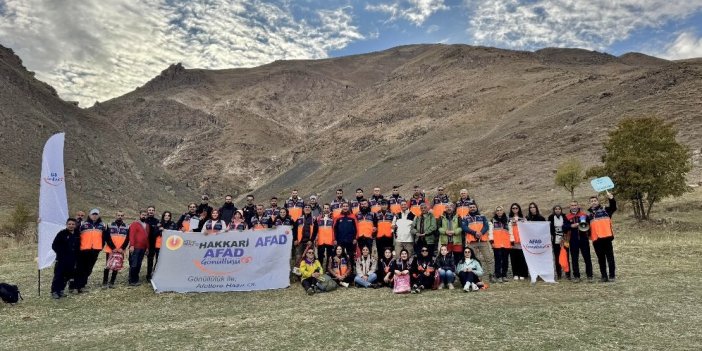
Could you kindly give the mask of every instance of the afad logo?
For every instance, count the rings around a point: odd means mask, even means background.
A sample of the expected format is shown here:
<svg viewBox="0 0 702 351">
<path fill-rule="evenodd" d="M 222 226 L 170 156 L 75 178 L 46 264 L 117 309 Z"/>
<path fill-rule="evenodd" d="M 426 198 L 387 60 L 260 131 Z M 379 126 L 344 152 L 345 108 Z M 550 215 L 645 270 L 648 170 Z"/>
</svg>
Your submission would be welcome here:
<svg viewBox="0 0 702 351">
<path fill-rule="evenodd" d="M 549 252 L 550 254 L 552 245 L 550 241 L 544 242 L 540 239 L 530 239 L 527 243 L 523 243 L 522 248 L 533 255 L 540 255 Z"/>
<path fill-rule="evenodd" d="M 166 242 L 166 246 L 169 250 L 174 251 L 179 249 L 183 246 L 184 240 L 178 235 L 173 235 L 168 238 Z"/>
<path fill-rule="evenodd" d="M 49 185 L 53 186 L 57 186 L 64 182 L 64 177 L 59 175 L 57 172 L 51 172 L 48 174 L 50 175 L 43 178 L 43 181 Z"/>
</svg>

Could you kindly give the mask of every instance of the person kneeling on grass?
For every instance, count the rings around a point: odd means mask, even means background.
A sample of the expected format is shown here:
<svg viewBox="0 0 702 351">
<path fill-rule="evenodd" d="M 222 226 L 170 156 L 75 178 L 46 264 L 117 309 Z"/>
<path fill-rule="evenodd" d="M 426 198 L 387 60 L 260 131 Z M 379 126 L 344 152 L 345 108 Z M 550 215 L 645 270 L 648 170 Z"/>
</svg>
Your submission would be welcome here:
<svg viewBox="0 0 702 351">
<path fill-rule="evenodd" d="M 323 273 L 323 271 L 320 262 L 315 257 L 314 248 L 307 248 L 304 259 L 300 263 L 301 283 L 308 295 L 313 295 L 317 290 L 317 286 L 318 280 Z"/>
<path fill-rule="evenodd" d="M 464 259 L 458 263 L 457 268 L 458 275 L 462 285 L 464 286 L 464 291 L 468 292 L 471 291 L 478 291 L 483 285 L 479 278 L 483 275 L 483 270 L 479 260 L 474 257 L 474 253 L 472 249 L 468 247 L 464 249 Z"/>
<path fill-rule="evenodd" d="M 429 245 L 420 245 L 420 253 L 412 263 L 411 269 L 413 282 L 412 293 L 421 293 L 422 290 L 432 288 L 435 278 L 434 276 L 435 272 L 435 263 L 429 252 Z"/>
<path fill-rule="evenodd" d="M 337 282 L 340 286 L 348 287 L 353 280 L 352 272 L 351 263 L 347 254 L 342 246 L 337 245 L 335 249 L 335 256 L 329 259 L 327 270 L 331 276 L 333 280 Z"/>
<path fill-rule="evenodd" d="M 447 245 L 441 245 L 439 255 L 436 260 L 436 265 L 440 278 L 440 283 L 437 289 L 443 289 L 445 284 L 450 290 L 454 289 L 455 273 L 456 270 L 453 255 L 448 250 Z"/>
<path fill-rule="evenodd" d="M 377 276 L 376 272 L 377 268 L 377 262 L 375 258 L 370 256 L 370 250 L 368 246 L 363 246 L 361 252 L 362 254 L 360 258 L 356 260 L 356 275 L 354 279 L 355 285 L 366 288 L 370 287 L 377 288 L 375 281 L 377 280 Z"/>
</svg>

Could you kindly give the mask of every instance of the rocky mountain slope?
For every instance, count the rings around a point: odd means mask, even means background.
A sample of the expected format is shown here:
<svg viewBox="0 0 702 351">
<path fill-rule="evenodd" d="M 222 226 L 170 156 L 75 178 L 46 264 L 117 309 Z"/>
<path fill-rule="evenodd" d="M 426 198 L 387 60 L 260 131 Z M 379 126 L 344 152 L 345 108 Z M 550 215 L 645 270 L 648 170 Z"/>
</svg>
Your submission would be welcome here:
<svg viewBox="0 0 702 351">
<path fill-rule="evenodd" d="M 254 190 L 260 196 L 284 194 L 296 186 L 305 194 L 317 192 L 327 195 L 340 186 L 350 191 L 358 186 L 379 185 L 386 189 L 397 183 L 407 192 L 416 183 L 430 191 L 437 185 L 467 181 L 476 195 L 502 201 L 565 197 L 563 192 L 553 191 L 553 175 L 559 161 L 571 156 L 580 157 L 588 166 L 598 162 L 602 141 L 620 118 L 627 116 L 658 115 L 679 125 L 680 139 L 698 151 L 702 145 L 702 63 L 698 60 L 672 62 L 634 53 L 616 57 L 602 53 L 573 49 L 544 49 L 531 53 L 462 45 L 412 45 L 364 55 L 321 60 L 276 62 L 255 68 L 208 71 L 173 65 L 139 89 L 88 109 L 105 123 L 111 123 L 158 164 L 193 188 L 218 195 L 230 192 L 241 195 Z"/>
<path fill-rule="evenodd" d="M 31 209 L 36 208 L 43 144 L 49 136 L 58 131 L 66 131 L 65 162 L 70 212 L 80 209 L 87 211 L 90 207 L 136 209 L 154 203 L 161 208 L 181 203 L 179 198 L 192 197 L 192 191 L 163 170 L 161 166 L 152 162 L 150 158 L 130 141 L 126 133 L 119 132 L 113 125 L 93 116 L 89 112 L 59 98 L 52 87 L 35 79 L 33 73 L 26 70 L 21 61 L 10 49 L 0 46 L 0 138 L 3 150 L 0 154 L 0 208 L 7 209 L 18 203 L 25 203 Z"/>
</svg>

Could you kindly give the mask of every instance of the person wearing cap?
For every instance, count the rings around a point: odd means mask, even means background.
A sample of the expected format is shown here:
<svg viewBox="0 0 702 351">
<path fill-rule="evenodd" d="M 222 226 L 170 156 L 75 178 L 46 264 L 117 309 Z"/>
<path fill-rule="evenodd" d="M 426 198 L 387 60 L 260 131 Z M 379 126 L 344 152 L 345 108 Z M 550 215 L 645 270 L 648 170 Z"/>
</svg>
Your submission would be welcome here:
<svg viewBox="0 0 702 351">
<path fill-rule="evenodd" d="M 232 195 L 225 195 L 225 202 L 219 209 L 220 219 L 224 221 L 228 225 L 229 225 L 235 213 L 238 209 L 234 204 Z"/>
<path fill-rule="evenodd" d="M 136 286 L 140 285 L 139 276 L 143 259 L 149 250 L 149 234 L 151 228 L 146 221 L 147 217 L 147 211 L 141 209 L 139 220 L 132 222 L 129 227 L 129 234 L 128 238 L 129 242 L 129 286 Z"/>
<path fill-rule="evenodd" d="M 318 197 L 315 195 L 311 195 L 309 199 L 309 203 L 311 207 L 311 212 L 314 218 L 318 218 L 322 213 L 323 212 L 323 208 L 319 205 L 318 201 Z"/>
<path fill-rule="evenodd" d="M 206 212 L 205 219 L 205 220 L 209 219 L 213 208 L 208 204 L 209 200 L 209 196 L 205 194 L 203 194 L 201 198 L 201 202 L 198 206 L 196 212 L 196 213 L 199 217 L 203 212 Z"/>
<path fill-rule="evenodd" d="M 95 208 L 89 212 L 89 218 L 83 222 L 79 229 L 80 241 L 80 249 L 77 256 L 76 265 L 76 276 L 69 288 L 71 292 L 80 293 L 85 292 L 87 283 L 96 262 L 105 244 L 105 239 L 109 234 L 108 229 L 100 217 L 100 213 L 99 209 Z"/>
<path fill-rule="evenodd" d="M 284 203 L 284 206 L 287 210 L 293 222 L 302 216 L 303 209 L 305 205 L 304 200 L 299 197 L 299 193 L 297 189 L 293 189 L 291 193 L 291 197 Z"/>
</svg>

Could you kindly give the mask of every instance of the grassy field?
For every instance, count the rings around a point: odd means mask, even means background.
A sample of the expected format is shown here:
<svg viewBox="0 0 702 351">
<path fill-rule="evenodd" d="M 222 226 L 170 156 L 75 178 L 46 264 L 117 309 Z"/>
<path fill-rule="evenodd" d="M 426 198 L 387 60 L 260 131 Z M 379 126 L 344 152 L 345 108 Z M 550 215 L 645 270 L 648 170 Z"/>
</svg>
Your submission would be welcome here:
<svg viewBox="0 0 702 351">
<path fill-rule="evenodd" d="M 284 290 L 248 293 L 185 294 L 155 294 L 146 284 L 136 288 L 126 288 L 126 272 L 120 273 L 118 289 L 101 290 L 96 286 L 103 275 L 97 269 L 91 278 L 92 292 L 55 301 L 48 296 L 52 270 L 43 271 L 42 297 L 36 295 L 35 246 L 13 247 L 0 250 L 0 281 L 15 282 L 23 290 L 25 299 L 21 304 L 0 306 L 0 350 L 70 349 L 313 349 L 487 349 L 582 350 L 605 349 L 699 349 L 702 344 L 702 272 L 702 226 L 700 191 L 677 201 L 660 204 L 656 217 L 672 219 L 663 224 L 637 224 L 621 212 L 615 219 L 617 271 L 617 283 L 542 284 L 532 287 L 526 282 L 513 282 L 493 286 L 486 292 L 464 293 L 459 290 L 428 291 L 419 295 L 394 296 L 389 290 L 344 289 L 308 297 L 298 284 Z M 593 264 L 597 277 L 598 267 L 595 259 Z"/>
</svg>

